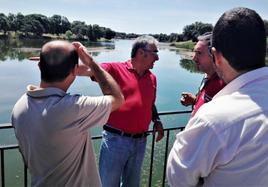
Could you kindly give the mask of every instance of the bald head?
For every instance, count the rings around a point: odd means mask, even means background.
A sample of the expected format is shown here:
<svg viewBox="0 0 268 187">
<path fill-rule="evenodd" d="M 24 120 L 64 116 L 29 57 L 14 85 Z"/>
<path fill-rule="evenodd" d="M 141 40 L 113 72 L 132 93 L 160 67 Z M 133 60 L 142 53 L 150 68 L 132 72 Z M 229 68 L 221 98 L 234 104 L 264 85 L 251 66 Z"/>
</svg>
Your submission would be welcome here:
<svg viewBox="0 0 268 187">
<path fill-rule="evenodd" d="M 40 60 L 39 65 L 41 73 L 41 77 L 42 81 L 49 82 L 56 82 L 64 80 L 69 74 L 76 64 L 78 64 L 78 55 L 73 45 L 70 43 L 66 41 L 52 41 L 47 43 L 42 47 L 40 55 Z"/>
</svg>

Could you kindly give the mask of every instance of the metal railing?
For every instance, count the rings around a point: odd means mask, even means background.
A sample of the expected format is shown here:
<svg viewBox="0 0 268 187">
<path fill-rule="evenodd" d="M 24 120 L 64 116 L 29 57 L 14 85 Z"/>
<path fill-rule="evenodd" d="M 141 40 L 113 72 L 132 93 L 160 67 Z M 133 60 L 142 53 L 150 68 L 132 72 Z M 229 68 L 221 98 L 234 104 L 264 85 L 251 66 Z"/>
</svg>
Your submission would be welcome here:
<svg viewBox="0 0 268 187">
<path fill-rule="evenodd" d="M 168 128 L 164 129 L 164 131 L 166 138 L 165 146 L 164 159 L 164 167 L 162 177 L 162 183 L 161 181 L 163 187 L 165 186 L 166 174 L 165 176 L 166 170 L 166 165 L 167 161 L 170 136 L 170 132 L 173 131 L 177 130 L 181 131 L 185 128 L 183 127 L 177 127 L 173 128 Z M 0 146 L 1 164 L 1 187 L 5 187 L 6 186 L 5 179 L 5 151 L 7 150 L 11 150 L 18 149 L 18 145 L 16 144 L 11 144 L 13 145 L 8 145 Z M 152 131 L 151 129 L 149 132 L 148 130 L 149 136 L 152 136 L 151 140 L 152 148 L 151 146 L 150 160 L 149 177 L 148 182 L 148 186 L 150 187 L 152 186 L 153 168 L 155 152 L 155 136 Z M 24 183 L 23 187 L 27 187 L 29 182 L 28 179 L 28 172 L 27 167 L 28 166 L 24 165 L 23 176 Z M 183 114 L 189 113 L 192 111 L 170 111 L 168 112 L 159 112 L 159 115 L 164 115 Z M 0 130 L 3 129 L 9 129 L 14 128 L 8 123 L 4 124 L 0 124 Z M 92 140 L 97 140 L 102 138 L 101 134 L 98 136 L 92 136 Z"/>
</svg>

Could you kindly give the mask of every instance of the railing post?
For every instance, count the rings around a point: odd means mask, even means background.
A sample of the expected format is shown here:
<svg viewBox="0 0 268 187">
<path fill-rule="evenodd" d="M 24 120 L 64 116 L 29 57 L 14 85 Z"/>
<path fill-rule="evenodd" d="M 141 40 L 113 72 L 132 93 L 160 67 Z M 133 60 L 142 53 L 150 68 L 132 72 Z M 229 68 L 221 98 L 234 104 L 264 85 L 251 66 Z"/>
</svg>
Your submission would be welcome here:
<svg viewBox="0 0 268 187">
<path fill-rule="evenodd" d="M 4 187 L 5 185 L 5 180 L 4 165 L 4 150 L 1 149 L 1 187 Z"/>
<path fill-rule="evenodd" d="M 166 186 L 165 185 L 166 169 L 167 162 L 168 148 L 169 142 L 170 130 L 167 130 L 167 135 L 165 149 L 164 165 L 164 168 L 162 182 L 162 187 Z"/>
<path fill-rule="evenodd" d="M 149 185 L 147 186 L 151 187 L 152 177 L 153 162 L 154 154 L 155 140 L 155 135 L 156 134 L 152 133 L 153 134 L 152 143 L 151 158 L 150 156 L 151 160 L 150 158 L 150 164 L 149 179 Z"/>
<path fill-rule="evenodd" d="M 27 187 L 28 185 L 28 176 L 27 167 L 24 163 L 24 187 Z"/>
</svg>

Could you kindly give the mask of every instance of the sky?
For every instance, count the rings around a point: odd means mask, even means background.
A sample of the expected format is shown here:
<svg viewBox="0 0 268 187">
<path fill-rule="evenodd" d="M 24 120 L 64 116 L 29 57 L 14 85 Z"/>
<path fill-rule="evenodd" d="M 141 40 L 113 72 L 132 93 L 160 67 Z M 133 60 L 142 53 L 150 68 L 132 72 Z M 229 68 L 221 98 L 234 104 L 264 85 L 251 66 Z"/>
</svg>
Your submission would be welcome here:
<svg viewBox="0 0 268 187">
<path fill-rule="evenodd" d="M 268 0 L 0 0 L 0 13 L 6 14 L 11 13 L 16 14 L 20 12 L 24 15 L 35 13 L 42 14 L 48 17 L 50 17 L 56 14 L 67 17 L 70 22 L 77 20 L 83 21 L 87 24 L 97 24 L 101 26 L 109 28 L 117 32 L 133 33 L 140 34 L 158 34 L 162 33 L 166 34 L 175 33 L 182 33 L 184 27 L 197 21 L 205 23 L 215 24 L 220 16 L 226 11 L 235 7 L 245 7 L 253 9 L 264 19 L 268 20 Z"/>
</svg>

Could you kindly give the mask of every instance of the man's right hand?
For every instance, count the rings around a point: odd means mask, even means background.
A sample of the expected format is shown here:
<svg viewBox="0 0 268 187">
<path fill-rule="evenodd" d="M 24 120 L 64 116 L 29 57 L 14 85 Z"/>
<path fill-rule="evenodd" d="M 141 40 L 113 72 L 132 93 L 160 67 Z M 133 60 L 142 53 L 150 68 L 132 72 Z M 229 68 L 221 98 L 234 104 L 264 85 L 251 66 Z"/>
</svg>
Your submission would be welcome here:
<svg viewBox="0 0 268 187">
<path fill-rule="evenodd" d="M 182 105 L 186 106 L 193 105 L 195 104 L 196 96 L 195 96 L 192 94 L 188 92 L 182 92 L 180 101 Z"/>
</svg>

